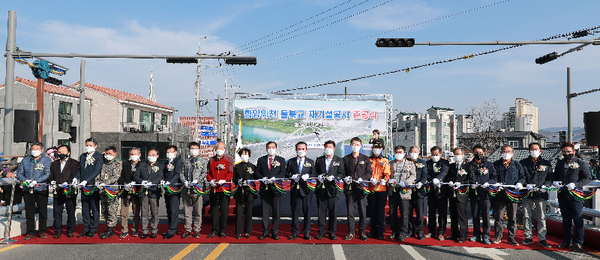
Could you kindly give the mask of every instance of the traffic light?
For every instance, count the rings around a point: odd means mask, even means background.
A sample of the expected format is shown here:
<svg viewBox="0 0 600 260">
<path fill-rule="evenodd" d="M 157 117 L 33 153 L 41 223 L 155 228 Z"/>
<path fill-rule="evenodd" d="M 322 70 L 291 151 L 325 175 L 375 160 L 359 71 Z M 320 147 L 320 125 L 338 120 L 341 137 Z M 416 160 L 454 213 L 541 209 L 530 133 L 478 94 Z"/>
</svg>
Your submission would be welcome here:
<svg viewBox="0 0 600 260">
<path fill-rule="evenodd" d="M 582 31 L 579 31 L 572 34 L 572 38 L 577 38 L 584 37 L 589 35 L 588 31 L 584 31 L 586 30 Z"/>
<path fill-rule="evenodd" d="M 69 141 L 72 143 L 76 143 L 77 135 L 77 127 L 70 127 L 69 132 L 70 136 Z"/>
<path fill-rule="evenodd" d="M 257 64 L 257 60 L 256 57 L 227 57 L 225 58 L 225 62 L 226 64 L 235 65 L 255 65 Z"/>
<path fill-rule="evenodd" d="M 51 77 L 47 77 L 45 80 L 46 83 L 48 83 L 59 86 L 62 85 L 62 80 L 60 80 L 56 78 Z"/>
<path fill-rule="evenodd" d="M 552 52 L 536 59 L 535 62 L 537 64 L 544 64 L 553 60 L 557 59 L 558 57 L 558 56 L 557 52 Z"/>
<path fill-rule="evenodd" d="M 414 47 L 415 43 L 415 42 L 414 38 L 378 38 L 376 42 L 376 46 L 379 47 Z"/>
<path fill-rule="evenodd" d="M 167 58 L 166 61 L 168 63 L 183 63 L 181 64 L 197 63 L 198 59 L 196 58 Z"/>
</svg>

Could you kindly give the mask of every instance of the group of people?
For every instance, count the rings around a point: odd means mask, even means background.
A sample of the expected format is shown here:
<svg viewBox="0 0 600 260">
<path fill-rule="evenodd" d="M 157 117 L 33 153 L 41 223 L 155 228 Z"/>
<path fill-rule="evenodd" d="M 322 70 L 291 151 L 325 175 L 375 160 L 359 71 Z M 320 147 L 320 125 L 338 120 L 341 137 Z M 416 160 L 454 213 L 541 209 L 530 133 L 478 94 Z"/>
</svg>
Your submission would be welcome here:
<svg viewBox="0 0 600 260">
<path fill-rule="evenodd" d="M 572 195 L 592 180 L 588 164 L 575 156 L 574 146 L 570 142 L 562 145 L 563 158 L 554 167 L 541 156 L 542 147 L 537 142 L 529 145 L 530 156 L 520 161 L 513 160 L 513 148 L 508 145 L 502 147 L 502 158 L 494 162 L 487 161 L 485 148 L 478 145 L 472 147 L 473 158 L 468 161 L 462 148 L 454 148 L 452 164 L 442 157 L 440 146 L 431 148 L 430 160 L 421 159 L 419 147 L 394 146 L 394 158 L 391 162 L 383 156 L 384 144 L 379 138 L 372 139 L 372 156 L 361 153 L 362 143 L 361 138 L 353 137 L 350 142 L 352 152 L 342 158 L 335 155 L 336 143 L 330 140 L 324 143 L 324 154 L 314 160 L 307 158 L 307 144 L 299 141 L 295 146 L 297 156 L 288 160 L 277 155 L 277 143 L 272 141 L 266 144 L 267 155 L 258 158 L 256 165 L 250 162 L 251 151 L 245 147 L 237 151 L 242 162 L 234 164 L 233 158 L 225 153 L 225 143 L 217 142 L 215 155 L 208 160 L 200 156 L 200 145 L 195 142 L 189 143 L 190 158 L 184 159 L 178 157 L 176 145 L 166 148 L 167 163 L 158 163 L 159 150 L 148 149 L 147 161 L 141 161 L 140 148 L 130 149 L 128 161 L 118 161 L 116 147 L 105 148 L 104 155 L 95 150 L 98 143 L 92 138 L 86 140 L 85 151 L 77 160 L 70 158 L 70 146 L 58 146 L 56 162 L 42 155 L 42 143 L 34 143 L 30 157 L 24 159 L 16 171 L 16 176 L 23 184 L 27 226 L 26 240 L 36 237 L 34 218 L 36 203 L 40 213 L 38 236 L 45 239 L 48 187 L 54 187 L 54 238 L 61 238 L 63 205 L 67 211 L 67 237 L 74 237 L 76 193 L 80 188 L 84 229 L 77 237 L 94 237 L 98 231 L 100 201 L 107 228 L 99 237 L 108 238 L 114 235 L 119 212 L 121 216 L 121 239 L 129 235 L 128 218 L 130 206 L 133 211 L 133 226 L 131 236 L 156 238 L 158 230 L 158 202 L 163 192 L 168 218 L 169 230 L 161 235 L 167 240 L 177 234 L 179 203 L 183 202 L 185 223 L 182 238 L 200 237 L 202 217 L 202 196 L 208 194 L 210 203 L 211 229 L 207 237 L 226 237 L 227 219 L 230 197 L 235 198 L 236 238 L 249 237 L 252 232 L 252 207 L 254 200 L 260 198 L 262 210 L 262 229 L 259 239 L 279 239 L 280 207 L 284 181 L 289 182 L 292 216 L 290 241 L 302 235 L 302 239 L 311 240 L 311 210 L 315 197 L 318 210 L 318 231 L 315 238 L 337 240 L 337 205 L 342 192 L 345 197 L 349 231 L 344 240 L 357 238 L 366 241 L 370 238 L 384 239 L 386 228 L 385 207 L 389 204 L 390 238 L 402 240 L 412 236 L 420 240 L 431 238 L 440 240 L 451 239 L 459 243 L 469 240 L 488 244 L 501 242 L 504 230 L 504 217 L 507 212 L 508 244 L 516 246 L 516 215 L 518 203 L 522 203 L 525 209 L 523 221 L 525 245 L 533 243 L 532 222 L 537 221 L 537 238 L 540 246 L 551 247 L 546 240 L 545 209 L 549 190 L 559 190 L 558 198 L 563 219 L 564 242 L 557 246 L 579 252 L 583 243 L 583 201 Z M 490 211 L 493 204 L 495 237 L 490 241 Z M 424 207 L 428 206 L 428 229 L 424 230 Z M 473 219 L 473 234 L 468 238 L 468 217 Z M 451 218 L 450 236 L 446 236 L 448 210 Z M 356 236 L 355 215 L 358 211 L 358 236 Z M 367 233 L 367 212 L 370 216 L 370 229 Z M 472 215 L 466 214 L 469 201 Z M 300 229 L 300 213 L 304 219 Z M 576 229 L 572 236 L 572 223 Z"/>
</svg>

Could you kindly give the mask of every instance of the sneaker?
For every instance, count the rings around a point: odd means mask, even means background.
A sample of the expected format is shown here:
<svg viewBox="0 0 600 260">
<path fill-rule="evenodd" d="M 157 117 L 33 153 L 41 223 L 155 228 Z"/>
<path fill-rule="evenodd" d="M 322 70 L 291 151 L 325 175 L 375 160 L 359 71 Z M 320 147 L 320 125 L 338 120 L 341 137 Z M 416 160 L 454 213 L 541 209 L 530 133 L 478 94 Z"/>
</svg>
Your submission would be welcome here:
<svg viewBox="0 0 600 260">
<path fill-rule="evenodd" d="M 571 244 L 569 243 L 564 242 L 560 244 L 557 247 L 561 249 L 566 249 L 571 248 Z"/>
<path fill-rule="evenodd" d="M 548 244 L 546 240 L 541 240 L 540 242 L 539 240 L 539 245 L 546 248 L 550 248 L 552 247 L 549 243 Z"/>
<path fill-rule="evenodd" d="M 489 240 L 489 238 L 484 238 L 482 242 L 482 243 L 486 245 L 490 245 L 491 243 Z"/>
<path fill-rule="evenodd" d="M 470 238 L 469 237 L 469 241 L 474 242 L 481 242 L 481 238 L 479 237 L 474 236 Z"/>
<path fill-rule="evenodd" d="M 521 243 L 524 245 L 529 245 L 533 243 L 533 240 L 531 239 L 526 239 Z"/>
<path fill-rule="evenodd" d="M 122 232 L 120 236 L 118 237 L 121 239 L 123 239 L 127 237 L 128 235 L 128 233 L 126 232 Z"/>
<path fill-rule="evenodd" d="M 581 245 L 577 244 L 574 244 L 571 250 L 574 252 L 581 252 L 583 250 Z"/>
<path fill-rule="evenodd" d="M 134 232 L 133 230 L 131 236 L 134 237 L 138 237 L 138 231 L 134 230 Z"/>
<path fill-rule="evenodd" d="M 513 238 L 508 238 L 507 241 L 507 243 L 513 246 L 519 246 L 519 243 Z"/>
<path fill-rule="evenodd" d="M 497 244 L 501 243 L 501 238 L 499 237 L 495 237 L 493 241 L 492 242 L 493 244 Z"/>
</svg>

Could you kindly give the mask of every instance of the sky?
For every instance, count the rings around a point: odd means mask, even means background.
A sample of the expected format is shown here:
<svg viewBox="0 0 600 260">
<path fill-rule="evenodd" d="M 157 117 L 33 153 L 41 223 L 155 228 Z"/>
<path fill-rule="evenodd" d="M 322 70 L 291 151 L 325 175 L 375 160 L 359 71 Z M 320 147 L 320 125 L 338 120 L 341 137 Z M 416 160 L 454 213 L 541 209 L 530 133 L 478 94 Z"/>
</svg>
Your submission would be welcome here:
<svg viewBox="0 0 600 260">
<path fill-rule="evenodd" d="M 0 6 L 0 35 L 5 43 L 8 10 L 17 11 L 17 45 L 21 50 L 40 53 L 145 54 L 196 55 L 201 37 L 201 53 L 214 54 L 229 52 L 242 56 L 257 56 L 257 66 L 220 65 L 216 60 L 203 60 L 202 83 L 208 99 L 224 95 L 225 80 L 238 93 L 264 93 L 360 77 L 458 57 L 498 48 L 503 46 L 416 46 L 412 48 L 377 48 L 374 43 L 378 37 L 409 37 L 421 42 L 525 41 L 534 40 L 600 25 L 597 14 L 600 9 L 600 1 L 506 0 L 421 1 L 417 0 L 348 0 L 158 1 L 42 1 L 3 0 Z M 539 108 L 539 128 L 567 126 L 566 85 L 567 66 L 572 68 L 572 92 L 582 92 L 600 87 L 596 78 L 600 69 L 600 47 L 590 46 L 542 65 L 535 64 L 534 59 L 554 51 L 561 53 L 578 45 L 529 45 L 469 59 L 337 84 L 297 91 L 290 93 L 344 93 L 345 86 L 353 94 L 393 94 L 393 107 L 398 111 L 425 113 L 430 106 L 454 108 L 456 114 L 464 114 L 472 107 L 495 98 L 502 111 L 507 111 L 517 98 L 526 98 Z M 195 64 L 167 64 L 164 60 L 86 59 L 86 82 L 147 96 L 152 69 L 157 102 L 178 109 L 176 116 L 193 116 L 196 70 Z M 583 126 L 583 112 L 599 110 L 598 92 L 573 98 L 573 126 Z M 68 85 L 79 81 L 79 59 L 47 58 L 70 69 L 61 79 Z M 30 69 L 17 63 L 14 76 L 34 79 Z M 209 116 L 216 111 L 216 103 L 212 102 L 202 115 Z M 5 79 L 6 63 L 4 58 L 0 65 L 2 84 Z M 594 39 L 598 34 L 579 39 Z"/>
</svg>

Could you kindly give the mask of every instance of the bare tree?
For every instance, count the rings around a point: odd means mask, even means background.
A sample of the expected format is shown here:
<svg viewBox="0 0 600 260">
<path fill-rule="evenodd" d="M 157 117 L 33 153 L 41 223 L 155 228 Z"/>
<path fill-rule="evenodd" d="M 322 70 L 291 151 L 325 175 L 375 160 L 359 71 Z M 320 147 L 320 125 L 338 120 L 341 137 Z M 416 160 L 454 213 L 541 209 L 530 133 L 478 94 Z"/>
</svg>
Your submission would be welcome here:
<svg viewBox="0 0 600 260">
<path fill-rule="evenodd" d="M 499 106 L 494 98 L 488 101 L 484 101 L 481 105 L 473 106 L 468 109 L 468 113 L 473 116 L 473 133 L 466 133 L 459 137 L 461 145 L 467 147 L 472 147 L 477 144 L 481 145 L 487 150 L 494 150 L 503 143 L 504 139 L 503 133 L 498 131 L 499 127 L 498 120 L 501 114 Z"/>
</svg>

